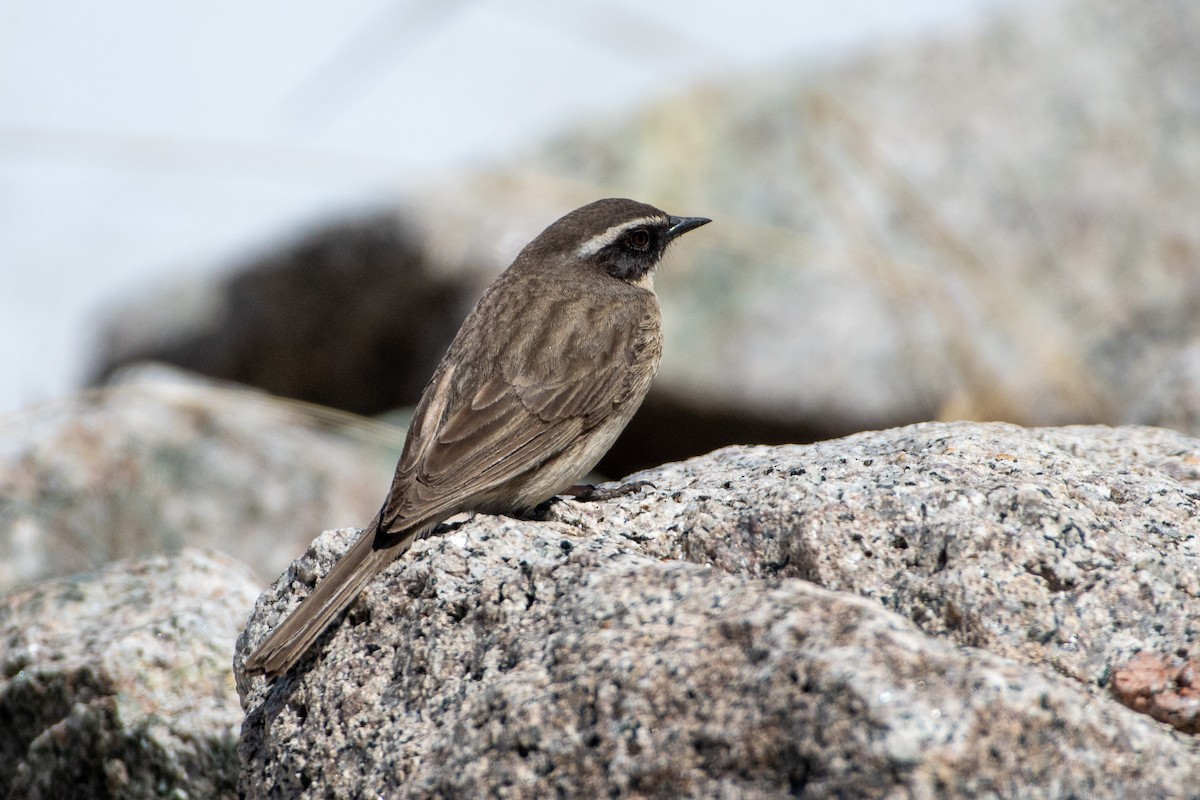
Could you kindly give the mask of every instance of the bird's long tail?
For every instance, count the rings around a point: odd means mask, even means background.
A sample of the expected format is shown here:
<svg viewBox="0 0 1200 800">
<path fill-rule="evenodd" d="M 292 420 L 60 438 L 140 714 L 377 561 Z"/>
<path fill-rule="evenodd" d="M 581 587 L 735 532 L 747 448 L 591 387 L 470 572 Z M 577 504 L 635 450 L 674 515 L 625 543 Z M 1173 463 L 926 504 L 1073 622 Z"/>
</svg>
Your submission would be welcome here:
<svg viewBox="0 0 1200 800">
<path fill-rule="evenodd" d="M 314 642 L 340 613 L 348 607 L 365 587 L 394 560 L 407 551 L 413 542 L 433 525 L 418 523 L 399 532 L 380 535 L 378 516 L 363 531 L 356 543 L 340 559 L 300 604 L 245 661 L 244 668 L 247 674 L 266 674 L 269 678 L 285 674 L 301 659 Z"/>
</svg>

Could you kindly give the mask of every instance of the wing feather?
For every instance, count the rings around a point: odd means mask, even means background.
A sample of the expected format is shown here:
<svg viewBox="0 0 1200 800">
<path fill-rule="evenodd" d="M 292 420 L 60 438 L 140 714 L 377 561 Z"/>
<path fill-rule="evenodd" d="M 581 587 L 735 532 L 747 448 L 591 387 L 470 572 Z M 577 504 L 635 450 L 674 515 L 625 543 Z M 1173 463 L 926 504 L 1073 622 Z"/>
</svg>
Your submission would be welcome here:
<svg viewBox="0 0 1200 800">
<path fill-rule="evenodd" d="M 579 436 L 610 418 L 616 405 L 627 400 L 634 384 L 649 377 L 637 373 L 645 332 L 646 304 L 653 304 L 657 323 L 657 302 L 649 292 L 643 292 L 602 307 L 586 296 L 562 302 L 539 325 L 517 324 L 511 341 L 499 344 L 483 336 L 460 336 L 461 340 L 478 344 L 478 352 L 451 349 L 414 414 L 413 429 L 420 433 L 419 447 L 407 444 L 383 516 L 385 530 L 391 530 L 411 518 L 469 509 L 469 499 L 511 482 L 569 448 Z M 477 365 L 475 370 L 447 368 L 448 363 Z"/>
</svg>

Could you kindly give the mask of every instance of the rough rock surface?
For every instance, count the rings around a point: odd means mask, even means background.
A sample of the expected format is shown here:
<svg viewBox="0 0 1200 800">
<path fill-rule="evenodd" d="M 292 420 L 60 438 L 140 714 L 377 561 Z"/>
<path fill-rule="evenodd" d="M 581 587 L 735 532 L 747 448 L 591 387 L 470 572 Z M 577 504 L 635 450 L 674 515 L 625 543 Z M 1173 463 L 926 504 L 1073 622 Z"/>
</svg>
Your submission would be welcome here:
<svg viewBox="0 0 1200 800">
<path fill-rule="evenodd" d="M 389 796 L 612 797 L 973 797 L 978 796 L 1197 797 L 1200 742 L 1114 699 L 1109 676 L 1140 650 L 1200 657 L 1200 441 L 1160 429 L 1086 427 L 1028 430 L 1006 424 L 921 424 L 808 446 L 732 448 L 639 475 L 658 486 L 644 495 L 601 504 L 558 503 L 541 523 L 480 516 L 421 543 L 379 578 L 299 669 L 272 684 L 239 676 L 244 708 L 240 789 L 248 798 Z M 259 602 L 235 657 L 235 667 L 352 542 L 354 530 L 325 533 Z"/>
<path fill-rule="evenodd" d="M 140 378 L 120 386 L 75 396 L 60 403 L 34 408 L 0 421 L 0 588 L 94 569 L 113 560 L 181 550 L 186 545 L 222 550 L 253 566 L 264 581 L 275 575 L 324 527 L 365 522 L 374 514 L 387 486 L 404 432 L 391 426 L 247 391 L 202 384 L 177 374 L 143 370 Z"/>
<path fill-rule="evenodd" d="M 217 554 L 187 549 L 177 556 L 115 563 L 100 572 L 28 586 L 0 597 L 0 797 L 39 799 L 236 798 L 238 725 L 242 719 L 229 666 L 233 642 L 258 592 L 258 584 L 245 567 Z"/>
</svg>

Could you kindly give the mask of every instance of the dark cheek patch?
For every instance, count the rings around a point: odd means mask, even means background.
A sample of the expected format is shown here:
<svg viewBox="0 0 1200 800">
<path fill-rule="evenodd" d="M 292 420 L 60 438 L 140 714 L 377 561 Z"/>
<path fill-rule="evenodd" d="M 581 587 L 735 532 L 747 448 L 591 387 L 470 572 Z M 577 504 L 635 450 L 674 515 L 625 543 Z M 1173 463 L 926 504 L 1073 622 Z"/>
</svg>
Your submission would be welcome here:
<svg viewBox="0 0 1200 800">
<path fill-rule="evenodd" d="M 657 236 L 649 251 L 638 251 L 625 246 L 621 240 L 604 250 L 599 254 L 605 269 L 611 276 L 628 281 L 636 281 L 641 278 L 655 266 L 662 256 L 662 248 Z"/>
<path fill-rule="evenodd" d="M 606 268 L 611 276 L 629 281 L 636 280 L 645 274 L 651 264 L 645 256 L 639 258 L 627 253 L 619 252 L 613 254 L 611 258 L 607 259 Z"/>
</svg>

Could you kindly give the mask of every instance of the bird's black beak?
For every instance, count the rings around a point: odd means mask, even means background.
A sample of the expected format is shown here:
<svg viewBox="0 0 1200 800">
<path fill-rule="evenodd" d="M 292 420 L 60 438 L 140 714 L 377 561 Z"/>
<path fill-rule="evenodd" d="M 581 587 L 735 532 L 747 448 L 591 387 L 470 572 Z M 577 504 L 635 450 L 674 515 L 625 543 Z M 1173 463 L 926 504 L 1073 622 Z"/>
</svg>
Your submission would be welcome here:
<svg viewBox="0 0 1200 800">
<path fill-rule="evenodd" d="M 667 231 L 667 240 L 668 242 L 689 231 L 711 222 L 711 219 L 699 217 L 687 217 L 669 216 L 670 226 Z"/>
</svg>

